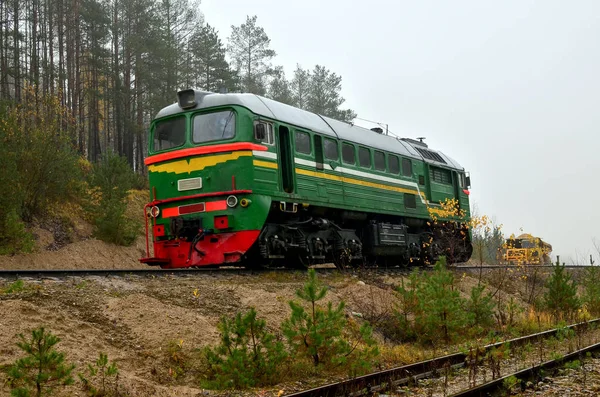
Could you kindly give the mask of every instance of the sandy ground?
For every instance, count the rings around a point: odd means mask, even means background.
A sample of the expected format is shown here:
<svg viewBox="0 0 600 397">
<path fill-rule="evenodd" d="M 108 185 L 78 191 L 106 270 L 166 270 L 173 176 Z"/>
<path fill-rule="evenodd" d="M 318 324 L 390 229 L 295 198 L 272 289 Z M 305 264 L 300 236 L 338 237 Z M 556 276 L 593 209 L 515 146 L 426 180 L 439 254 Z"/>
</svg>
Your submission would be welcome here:
<svg viewBox="0 0 600 397">
<path fill-rule="evenodd" d="M 32 328 L 43 325 L 61 338 L 58 348 L 65 353 L 68 361 L 77 365 L 77 371 L 82 371 L 101 351 L 117 362 L 121 372 L 121 386 L 134 396 L 195 396 L 204 394 L 198 386 L 198 374 L 188 371 L 178 377 L 174 376 L 175 363 L 171 359 L 174 344 L 180 344 L 182 353 L 190 363 L 198 358 L 197 349 L 218 343 L 219 337 L 217 325 L 222 315 L 230 316 L 254 306 L 260 317 L 265 319 L 269 327 L 275 330 L 290 313 L 288 302 L 305 280 L 304 273 L 282 275 L 272 274 L 252 276 L 230 275 L 167 276 L 161 277 L 97 277 L 38 280 L 26 280 L 24 289 L 16 293 L 0 293 L 0 367 L 11 363 L 22 355 L 15 343 L 15 335 L 22 333 L 28 334 Z M 327 299 L 337 304 L 341 299 L 359 299 L 370 295 L 374 288 L 381 292 L 381 288 L 366 284 L 352 277 L 345 278 L 337 275 L 323 275 L 321 279 L 331 287 Z M 80 384 L 76 383 L 58 394 L 67 396 L 84 395 Z M 0 371 L 0 396 L 9 395 L 5 374 Z M 11 280 L 0 280 L 0 289 L 6 288 Z M 350 300 L 347 313 L 358 309 Z"/>
<path fill-rule="evenodd" d="M 148 266 L 139 262 L 140 258 L 145 257 L 145 238 L 140 235 L 131 247 L 121 247 L 106 243 L 92 238 L 69 244 L 55 251 L 45 250 L 31 254 L 21 254 L 10 256 L 0 256 L 0 269 L 14 269 L 18 270 L 27 269 L 110 269 L 117 268 L 124 269 L 147 268 Z"/>
</svg>

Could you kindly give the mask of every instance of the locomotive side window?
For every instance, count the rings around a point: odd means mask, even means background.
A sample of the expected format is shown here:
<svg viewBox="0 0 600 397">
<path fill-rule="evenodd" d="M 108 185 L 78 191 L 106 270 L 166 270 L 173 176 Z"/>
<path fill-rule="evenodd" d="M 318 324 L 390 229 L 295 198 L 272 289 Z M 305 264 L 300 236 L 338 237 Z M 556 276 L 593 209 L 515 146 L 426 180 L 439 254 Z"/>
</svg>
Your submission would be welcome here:
<svg viewBox="0 0 600 397">
<path fill-rule="evenodd" d="M 402 161 L 402 167 L 403 175 L 406 176 L 412 177 L 412 164 L 411 160 L 407 158 L 403 158 Z"/>
<path fill-rule="evenodd" d="M 416 196 L 413 194 L 404 193 L 404 202 L 405 208 L 416 208 Z"/>
<path fill-rule="evenodd" d="M 386 168 L 385 163 L 385 157 L 384 153 L 379 151 L 375 151 L 374 154 L 374 163 L 375 169 L 381 171 L 385 171 Z"/>
<path fill-rule="evenodd" d="M 350 144 L 346 143 L 343 143 L 342 148 L 342 158 L 344 163 L 353 164 L 355 164 L 355 153 L 354 146 Z"/>
<path fill-rule="evenodd" d="M 269 123 L 261 122 L 256 122 L 255 124 L 254 131 L 255 139 L 265 144 L 269 145 L 273 145 L 274 143 L 273 125 Z"/>
<path fill-rule="evenodd" d="M 371 166 L 371 161 L 370 150 L 367 148 L 363 147 L 359 147 L 359 164 L 361 167 L 370 168 Z"/>
<path fill-rule="evenodd" d="M 298 131 L 296 131 L 295 136 L 295 144 L 296 152 L 307 154 L 310 154 L 311 152 L 310 138 L 309 134 L 304 132 Z"/>
<path fill-rule="evenodd" d="M 388 155 L 389 171 L 393 174 L 399 174 L 400 172 L 400 168 L 399 159 L 397 156 L 393 155 Z"/>
<path fill-rule="evenodd" d="M 229 139 L 235 137 L 235 113 L 232 111 L 221 111 L 212 113 L 198 114 L 193 117 L 193 143 L 202 143 L 211 141 Z"/>
<path fill-rule="evenodd" d="M 338 147 L 337 142 L 331 139 L 325 138 L 324 143 L 324 154 L 326 159 L 333 160 L 338 160 L 339 156 Z"/>
</svg>

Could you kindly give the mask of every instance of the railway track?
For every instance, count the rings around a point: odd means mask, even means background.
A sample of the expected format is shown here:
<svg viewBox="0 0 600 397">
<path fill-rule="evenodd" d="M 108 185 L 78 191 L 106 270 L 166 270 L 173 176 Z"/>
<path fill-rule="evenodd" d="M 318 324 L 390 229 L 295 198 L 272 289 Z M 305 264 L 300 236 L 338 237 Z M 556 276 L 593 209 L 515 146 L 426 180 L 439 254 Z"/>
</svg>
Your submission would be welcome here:
<svg viewBox="0 0 600 397">
<path fill-rule="evenodd" d="M 418 380 L 434 376 L 439 371 L 445 368 L 459 368 L 464 366 L 468 358 L 467 353 L 459 352 L 411 364 L 373 373 L 307 390 L 284 395 L 284 397 L 322 397 L 371 395 L 375 392 L 385 392 L 401 386 L 416 383 Z M 502 386 L 505 379 L 513 375 L 520 379 L 528 376 L 532 376 L 540 369 L 547 369 L 555 367 L 561 362 L 576 358 L 588 351 L 595 351 L 600 350 L 600 343 L 596 343 L 556 360 L 550 360 L 538 365 L 530 367 L 454 394 L 455 397 L 489 396 L 491 391 Z M 554 329 L 492 344 L 483 347 L 485 352 L 508 344 L 512 347 L 526 344 L 533 341 L 537 341 L 554 336 L 558 333 L 560 329 Z M 584 326 L 595 325 L 600 325 L 600 318 L 583 323 L 572 324 L 566 328 L 573 329 Z"/>
<path fill-rule="evenodd" d="M 0 270 L 0 278 L 41 278 L 48 277 L 53 278 L 99 276 L 124 276 L 128 275 L 143 276 L 184 276 L 218 274 L 232 274 L 251 275 L 272 272 L 301 272 L 303 269 L 283 268 L 255 268 L 233 267 L 221 267 L 219 268 L 200 268 L 166 269 L 155 268 L 139 269 L 46 269 Z M 320 265 L 314 269 L 320 273 L 325 273 L 337 271 L 353 274 L 407 274 L 414 268 L 400 267 L 364 267 L 341 270 L 332 265 Z M 493 266 L 489 265 L 479 266 L 456 265 L 448 268 L 456 270 L 487 270 L 535 268 L 552 268 L 552 266 L 542 265 L 501 265 Z M 565 268 L 576 269 L 584 269 L 591 266 L 566 265 Z M 432 267 L 419 267 L 420 270 L 427 271 L 432 270 Z"/>
<path fill-rule="evenodd" d="M 481 384 L 469 389 L 456 393 L 450 395 L 450 397 L 485 397 L 494 395 L 494 393 L 502 389 L 506 380 L 512 377 L 517 378 L 520 384 L 526 384 L 527 381 L 531 381 L 539 377 L 542 370 L 547 372 L 555 369 L 567 362 L 580 359 L 590 352 L 596 352 L 600 351 L 600 343 L 596 343 L 575 351 L 564 356 L 559 359 L 549 360 L 537 365 L 532 366 L 506 375 L 485 383 Z"/>
</svg>

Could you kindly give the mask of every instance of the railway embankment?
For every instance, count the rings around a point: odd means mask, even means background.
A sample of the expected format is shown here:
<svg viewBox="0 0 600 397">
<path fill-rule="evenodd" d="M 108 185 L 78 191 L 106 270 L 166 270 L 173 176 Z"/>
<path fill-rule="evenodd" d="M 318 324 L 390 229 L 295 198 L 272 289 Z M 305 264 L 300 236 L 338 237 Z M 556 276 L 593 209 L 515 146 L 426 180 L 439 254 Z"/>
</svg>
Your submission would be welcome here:
<svg viewBox="0 0 600 397">
<path fill-rule="evenodd" d="M 345 272 L 330 269 L 317 272 L 318 281 L 325 289 L 325 297 L 316 303 L 326 314 L 328 302 L 335 310 L 343 301 L 342 316 L 335 321 L 344 326 L 339 334 L 327 334 L 328 326 L 314 331 L 336 343 L 349 342 L 352 351 L 364 351 L 368 347 L 377 347 L 377 354 L 361 356 L 364 361 L 352 361 L 352 352 L 345 361 L 335 356 L 315 366 L 310 354 L 292 346 L 287 338 L 284 324 L 290 321 L 293 311 L 289 302 L 305 303 L 297 294 L 306 289 L 307 275 L 304 271 L 266 272 L 222 271 L 190 273 L 165 272 L 160 274 L 61 274 L 53 275 L 33 274 L 0 278 L 0 368 L 1 395 L 9 395 L 7 368 L 25 353 L 16 346 L 18 333 L 29 335 L 32 329 L 43 326 L 61 339 L 56 348 L 81 372 L 103 352 L 119 367 L 119 388 L 131 395 L 274 395 L 296 392 L 347 378 L 350 374 L 369 373 L 465 350 L 471 347 L 553 328 L 557 325 L 552 313 L 561 315 L 552 305 L 549 282 L 553 275 L 548 269 L 538 269 L 535 275 L 528 269 L 470 269 L 433 270 L 410 273 L 406 271 L 387 272 L 370 270 Z M 236 389 L 217 387 L 214 375 L 228 368 L 207 361 L 206 348 L 216 349 L 223 341 L 223 319 L 233 319 L 238 314 L 247 314 L 252 307 L 256 310 L 256 317 L 265 323 L 265 330 L 280 344 L 286 356 L 278 363 L 278 374 L 266 382 Z M 591 316 L 585 283 L 586 276 L 576 286 L 565 272 L 558 281 L 574 287 L 576 300 L 570 314 L 572 321 Z M 61 395 L 83 395 L 83 386 L 76 376 L 76 383 L 61 391 Z M 348 332 L 369 325 L 371 342 Z M 545 345 L 544 357 L 551 357 L 556 350 L 551 343 Z M 425 381 L 419 386 L 424 390 L 440 383 Z"/>
</svg>

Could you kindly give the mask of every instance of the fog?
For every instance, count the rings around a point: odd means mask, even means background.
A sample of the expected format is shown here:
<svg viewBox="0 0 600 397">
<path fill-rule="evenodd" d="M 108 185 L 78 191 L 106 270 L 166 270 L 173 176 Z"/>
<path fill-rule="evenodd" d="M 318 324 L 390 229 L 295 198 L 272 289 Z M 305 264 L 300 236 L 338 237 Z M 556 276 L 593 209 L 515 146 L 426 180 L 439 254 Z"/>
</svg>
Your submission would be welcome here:
<svg viewBox="0 0 600 397">
<path fill-rule="evenodd" d="M 592 239 L 599 236 L 600 210 L 596 208 L 598 192 L 600 104 L 600 1 L 425 1 L 421 2 L 372 0 L 367 2 L 330 1 L 202 0 L 200 7 L 207 22 L 218 29 L 224 41 L 230 34 L 231 26 L 243 23 L 248 15 L 257 15 L 259 24 L 271 38 L 271 46 L 278 54 L 272 63 L 283 65 L 289 79 L 297 63 L 306 69 L 320 63 L 342 76 L 344 105 L 356 111 L 361 118 L 388 124 L 390 132 L 403 137 L 425 136 L 430 147 L 443 151 L 461 163 L 472 175 L 472 205 L 479 214 L 487 214 L 503 225 L 504 234 L 529 232 L 548 241 L 564 260 L 586 262 L 593 249 Z"/>
</svg>

